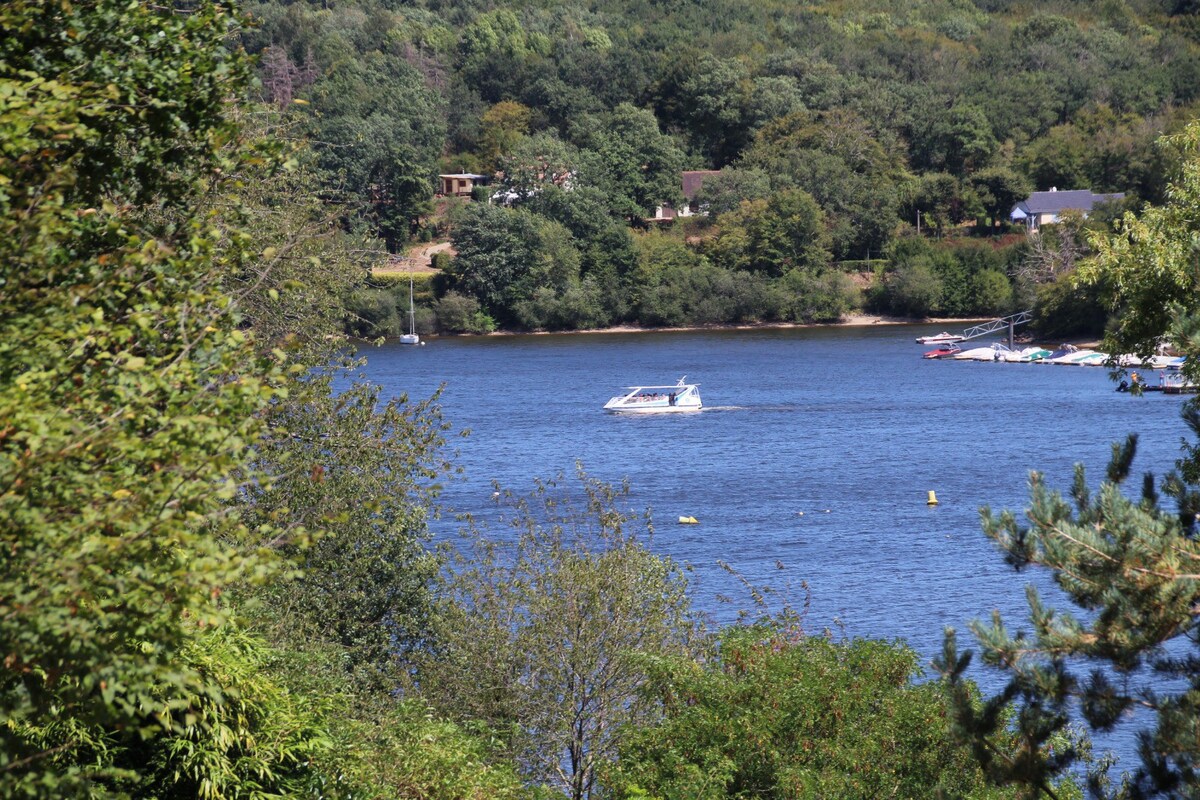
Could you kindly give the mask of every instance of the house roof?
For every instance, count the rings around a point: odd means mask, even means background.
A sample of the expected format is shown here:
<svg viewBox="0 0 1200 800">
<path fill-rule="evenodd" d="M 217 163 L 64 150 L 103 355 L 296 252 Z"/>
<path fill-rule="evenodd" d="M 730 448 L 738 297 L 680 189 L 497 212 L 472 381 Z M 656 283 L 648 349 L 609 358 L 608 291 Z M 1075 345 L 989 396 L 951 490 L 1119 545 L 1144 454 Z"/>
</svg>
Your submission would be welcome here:
<svg viewBox="0 0 1200 800">
<path fill-rule="evenodd" d="M 490 176 L 470 173 L 457 173 L 455 174 L 443 174 L 439 175 L 439 178 L 452 178 L 478 180 L 487 178 Z"/>
<path fill-rule="evenodd" d="M 1095 194 L 1088 189 L 1059 191 L 1055 190 L 1034 192 L 1025 200 L 1017 204 L 1013 210 L 1014 216 L 1017 211 L 1024 212 L 1023 216 L 1034 214 L 1056 214 L 1069 210 L 1088 212 L 1092 210 L 1096 204 L 1124 198 L 1124 193 Z"/>
<path fill-rule="evenodd" d="M 682 191 L 685 198 L 689 201 L 695 199 L 702 186 L 704 179 L 710 176 L 719 174 L 720 170 L 703 170 L 699 171 L 682 171 Z"/>
</svg>

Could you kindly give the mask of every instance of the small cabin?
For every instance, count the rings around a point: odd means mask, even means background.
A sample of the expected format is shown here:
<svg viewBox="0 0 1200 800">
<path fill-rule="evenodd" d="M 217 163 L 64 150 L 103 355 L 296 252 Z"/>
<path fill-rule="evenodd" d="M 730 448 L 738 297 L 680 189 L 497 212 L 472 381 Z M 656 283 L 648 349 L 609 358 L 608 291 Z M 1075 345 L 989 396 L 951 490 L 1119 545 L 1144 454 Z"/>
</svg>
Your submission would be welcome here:
<svg viewBox="0 0 1200 800">
<path fill-rule="evenodd" d="M 470 197 L 475 186 L 487 185 L 490 181 L 490 176 L 470 173 L 460 173 L 456 174 L 445 174 L 439 175 L 441 186 L 440 194 L 444 196 Z"/>
<path fill-rule="evenodd" d="M 1072 211 L 1081 214 L 1085 219 L 1097 204 L 1124 199 L 1124 193 L 1095 194 L 1089 190 L 1074 190 L 1060 191 L 1053 187 L 1049 191 L 1034 192 L 1026 199 L 1015 204 L 1010 213 L 1010 220 L 1014 222 L 1023 222 L 1028 232 L 1036 232 L 1043 224 L 1054 224 L 1060 221 L 1061 214 Z"/>
</svg>

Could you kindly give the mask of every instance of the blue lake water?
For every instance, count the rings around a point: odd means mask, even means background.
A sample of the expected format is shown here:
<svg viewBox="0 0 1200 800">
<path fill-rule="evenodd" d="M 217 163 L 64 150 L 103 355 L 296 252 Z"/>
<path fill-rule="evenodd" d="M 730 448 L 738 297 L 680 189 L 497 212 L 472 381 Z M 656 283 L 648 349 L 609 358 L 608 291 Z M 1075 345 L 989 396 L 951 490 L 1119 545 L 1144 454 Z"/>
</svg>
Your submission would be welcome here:
<svg viewBox="0 0 1200 800">
<path fill-rule="evenodd" d="M 1139 398 L 1117 393 L 1103 368 L 925 361 L 913 337 L 938 331 L 938 327 L 877 325 L 860 327 L 435 339 L 423 348 L 390 344 L 366 351 L 367 375 L 391 394 L 425 398 L 443 384 L 442 411 L 457 430 L 470 429 L 470 436 L 454 443 L 467 480 L 449 486 L 443 498 L 453 509 L 489 516 L 493 480 L 516 491 L 528 490 L 534 478 L 573 472 L 577 460 L 596 478 L 631 481 L 634 508 L 651 508 L 657 524 L 653 547 L 694 567 L 695 602 L 721 622 L 746 603 L 735 579 L 716 565 L 723 559 L 753 582 L 782 587 L 806 581 L 812 593 L 806 629 L 905 641 L 927 661 L 940 652 L 944 626 L 959 628 L 962 645 L 973 644 L 965 624 L 999 609 L 1012 629 L 1025 628 L 1025 586 L 1032 581 L 1051 598 L 1059 596 L 1044 572 L 1014 573 L 979 528 L 979 507 L 1025 509 L 1029 470 L 1041 470 L 1051 485 L 1067 491 L 1075 462 L 1086 464 L 1093 487 L 1101 480 L 1115 441 L 1134 431 L 1141 437 L 1135 473 L 1170 469 L 1186 431 L 1179 414 L 1181 397 L 1156 394 Z M 700 413 L 630 417 L 602 413 L 601 405 L 625 385 L 673 383 L 683 375 L 699 384 L 706 409 Z M 744 601 L 731 606 L 716 602 L 719 592 Z M 677 525 L 679 515 L 696 516 L 700 525 Z M 936 491 L 940 506 L 925 505 L 929 490 Z M 454 522 L 444 520 L 438 532 L 446 536 Z"/>
</svg>

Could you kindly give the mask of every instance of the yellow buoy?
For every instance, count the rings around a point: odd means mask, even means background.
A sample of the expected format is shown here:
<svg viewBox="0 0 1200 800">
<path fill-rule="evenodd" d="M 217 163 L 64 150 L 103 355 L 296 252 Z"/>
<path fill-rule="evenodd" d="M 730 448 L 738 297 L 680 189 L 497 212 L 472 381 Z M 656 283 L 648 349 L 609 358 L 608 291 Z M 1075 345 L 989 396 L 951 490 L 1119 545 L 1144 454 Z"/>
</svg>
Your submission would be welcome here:
<svg viewBox="0 0 1200 800">
<path fill-rule="evenodd" d="M 698 519 L 692 516 L 680 516 L 678 519 L 679 524 L 698 524 Z"/>
<path fill-rule="evenodd" d="M 936 497 L 935 491 L 929 489 L 928 494 L 927 505 L 931 506 L 935 506 L 939 504 L 939 502 Z"/>
</svg>

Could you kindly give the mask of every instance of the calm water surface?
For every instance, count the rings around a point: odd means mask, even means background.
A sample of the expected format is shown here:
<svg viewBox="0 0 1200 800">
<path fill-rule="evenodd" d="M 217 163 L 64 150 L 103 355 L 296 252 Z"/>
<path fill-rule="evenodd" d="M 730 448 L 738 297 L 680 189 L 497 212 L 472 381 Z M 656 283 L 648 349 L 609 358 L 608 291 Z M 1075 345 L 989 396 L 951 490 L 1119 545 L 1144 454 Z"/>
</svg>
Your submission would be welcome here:
<svg viewBox="0 0 1200 800">
<path fill-rule="evenodd" d="M 1185 433 L 1178 396 L 1118 394 L 1103 368 L 923 361 L 913 337 L 938 331 L 926 325 L 776 330 L 436 339 L 424 347 L 386 346 L 366 352 L 368 376 L 392 394 L 427 397 L 445 383 L 442 405 L 448 421 L 472 434 L 457 445 L 468 480 L 449 489 L 444 498 L 454 509 L 487 515 L 493 479 L 514 490 L 528 490 L 533 478 L 572 472 L 578 459 L 593 476 L 612 481 L 631 480 L 635 508 L 652 508 L 656 521 L 655 549 L 694 565 L 697 603 L 721 620 L 733 612 L 715 599 L 718 593 L 738 595 L 736 581 L 716 565 L 723 559 L 756 583 L 809 584 L 812 600 L 805 627 L 814 632 L 830 626 L 846 635 L 906 640 L 926 661 L 941 651 L 942 629 L 1001 611 L 1012 629 L 1024 626 L 1026 583 L 1058 597 L 1045 573 L 1013 573 L 980 530 L 979 507 L 1024 509 L 1030 469 L 1043 471 L 1051 485 L 1068 490 L 1075 462 L 1086 464 L 1093 486 L 1101 480 L 1114 441 L 1133 431 L 1141 436 L 1136 472 L 1170 469 Z M 706 409 L 700 413 L 627 417 L 602 413 L 602 404 L 625 385 L 673 383 L 682 375 L 699 384 Z M 675 525 L 679 515 L 694 515 L 700 526 Z M 940 506 L 926 506 L 927 491 L 936 490 Z"/>
</svg>

